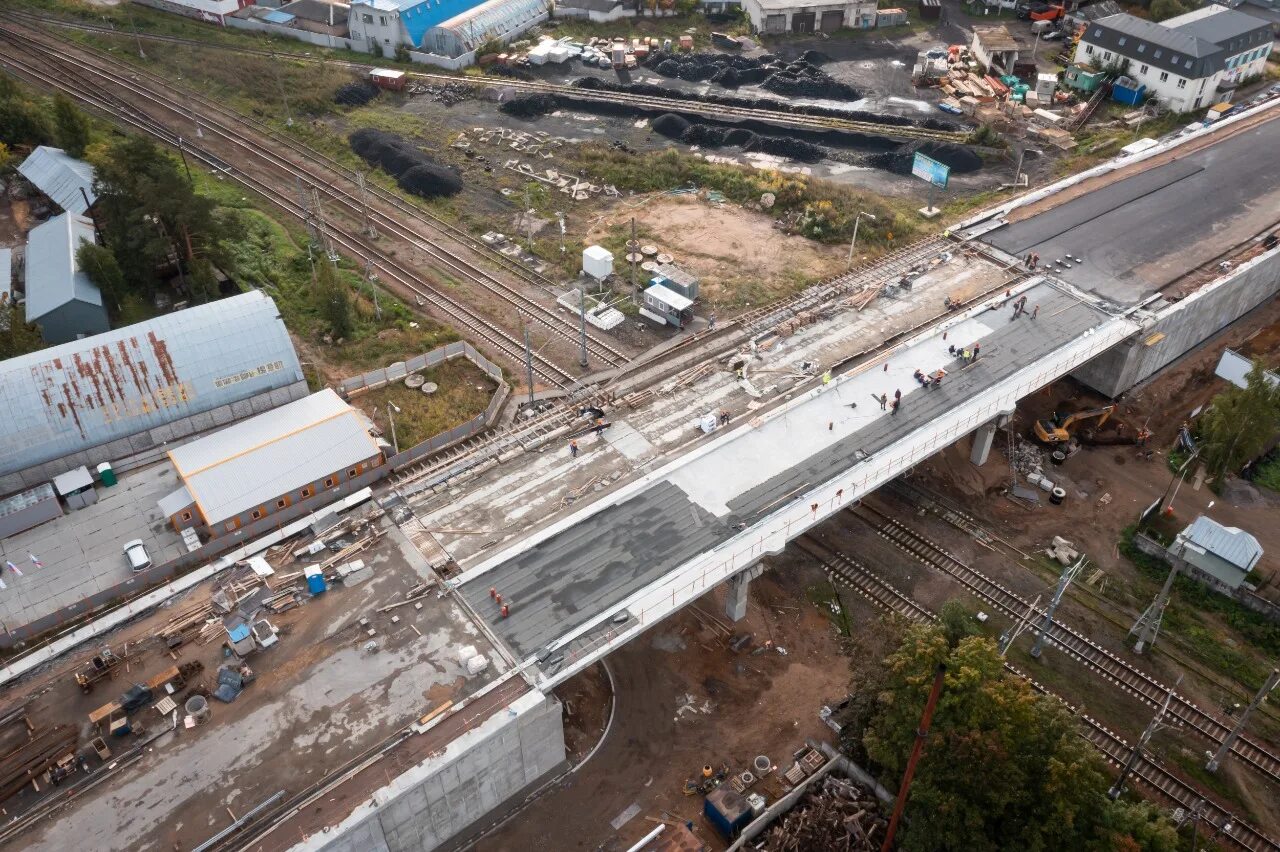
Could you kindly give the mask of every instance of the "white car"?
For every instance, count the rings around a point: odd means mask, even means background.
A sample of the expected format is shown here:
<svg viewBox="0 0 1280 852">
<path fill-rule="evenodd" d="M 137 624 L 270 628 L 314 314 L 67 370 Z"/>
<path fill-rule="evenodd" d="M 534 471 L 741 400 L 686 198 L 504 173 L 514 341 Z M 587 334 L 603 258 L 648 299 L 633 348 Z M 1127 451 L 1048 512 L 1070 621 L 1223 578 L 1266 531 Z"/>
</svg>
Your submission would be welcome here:
<svg viewBox="0 0 1280 852">
<path fill-rule="evenodd" d="M 142 540 L 134 540 L 125 544 L 123 552 L 129 563 L 131 570 L 136 573 L 151 567 L 152 563 Z"/>
</svg>

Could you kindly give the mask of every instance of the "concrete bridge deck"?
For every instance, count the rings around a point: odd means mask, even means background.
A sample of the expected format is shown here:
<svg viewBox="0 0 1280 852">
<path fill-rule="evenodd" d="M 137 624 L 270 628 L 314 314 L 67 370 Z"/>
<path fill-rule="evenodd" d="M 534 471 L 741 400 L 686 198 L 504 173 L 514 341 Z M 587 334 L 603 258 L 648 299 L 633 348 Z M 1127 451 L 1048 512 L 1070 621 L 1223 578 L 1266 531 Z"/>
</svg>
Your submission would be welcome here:
<svg viewBox="0 0 1280 852">
<path fill-rule="evenodd" d="M 544 682 L 555 683 L 724 580 L 750 567 L 767 553 L 780 551 L 791 538 L 924 458 L 1013 408 L 1018 399 L 1057 379 L 1134 332 L 1136 325 L 1080 291 L 1039 277 L 1015 290 L 1038 315 L 1012 319 L 1011 301 L 1002 294 L 901 344 L 887 355 L 855 363 L 826 386 L 819 382 L 775 409 L 715 435 L 652 472 L 475 565 L 461 577 L 461 594 L 519 660 L 538 658 Z M 941 387 L 925 389 L 912 378 L 914 371 L 948 370 Z M 947 350 L 980 343 L 981 358 L 967 365 Z M 874 396 L 886 392 L 892 401 L 895 390 L 903 392 L 900 412 L 882 411 Z M 488 594 L 495 587 L 511 602 L 511 616 L 502 619 Z"/>
</svg>

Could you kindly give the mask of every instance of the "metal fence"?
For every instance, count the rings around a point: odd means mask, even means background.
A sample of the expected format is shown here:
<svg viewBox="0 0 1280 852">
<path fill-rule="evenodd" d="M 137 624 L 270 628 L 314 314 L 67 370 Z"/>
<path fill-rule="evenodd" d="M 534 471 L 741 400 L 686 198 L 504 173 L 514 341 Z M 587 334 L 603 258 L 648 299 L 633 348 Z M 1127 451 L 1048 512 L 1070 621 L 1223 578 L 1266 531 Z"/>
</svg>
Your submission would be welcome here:
<svg viewBox="0 0 1280 852">
<path fill-rule="evenodd" d="M 466 341 L 457 341 L 407 360 L 345 380 L 339 385 L 342 396 L 349 398 L 403 380 L 406 376 L 460 357 L 467 358 L 498 384 L 498 388 L 485 411 L 462 424 L 432 437 L 390 458 L 387 467 L 397 470 L 430 456 L 456 443 L 476 435 L 488 428 L 495 422 L 510 396 L 510 388 L 504 379 L 501 369 L 482 355 Z"/>
</svg>

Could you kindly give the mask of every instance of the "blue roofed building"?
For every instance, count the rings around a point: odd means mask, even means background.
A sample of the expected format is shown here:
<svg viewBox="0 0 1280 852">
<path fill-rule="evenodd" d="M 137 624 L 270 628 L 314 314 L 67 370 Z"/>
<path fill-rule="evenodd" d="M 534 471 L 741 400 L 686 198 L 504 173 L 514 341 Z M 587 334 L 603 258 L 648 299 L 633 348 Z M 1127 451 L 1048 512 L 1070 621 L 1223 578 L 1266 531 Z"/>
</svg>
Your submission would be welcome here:
<svg viewBox="0 0 1280 852">
<path fill-rule="evenodd" d="M 491 38 L 508 41 L 549 16 L 552 0 L 403 0 L 358 0 L 351 5 L 349 17 L 349 37 L 354 48 L 389 57 L 402 44 L 412 50 L 454 57 L 459 56 Z"/>
<path fill-rule="evenodd" d="M 96 243 L 92 220 L 72 213 L 63 213 L 33 228 L 29 233 L 25 258 L 25 317 L 27 322 L 39 325 L 45 340 L 53 345 L 108 331 L 110 327 L 101 292 L 79 267 L 76 254 L 83 243 Z"/>
<path fill-rule="evenodd" d="M 120 471 L 162 459 L 175 442 L 291 402 L 309 394 L 302 369 L 275 302 L 256 290 L 0 362 L 0 404 L 7 421 L 0 433 L 0 495 L 21 491 L 71 469 L 108 462 Z"/>
</svg>

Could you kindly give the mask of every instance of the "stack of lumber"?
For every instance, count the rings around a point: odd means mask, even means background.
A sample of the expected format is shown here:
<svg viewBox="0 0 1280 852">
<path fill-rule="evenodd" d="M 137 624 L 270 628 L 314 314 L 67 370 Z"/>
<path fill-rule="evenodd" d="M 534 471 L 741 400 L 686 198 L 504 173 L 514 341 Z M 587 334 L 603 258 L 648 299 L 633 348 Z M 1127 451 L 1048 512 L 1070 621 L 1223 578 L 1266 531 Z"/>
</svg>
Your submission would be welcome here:
<svg viewBox="0 0 1280 852">
<path fill-rule="evenodd" d="M 806 852 L 810 850 L 824 850 L 828 852 L 871 852 L 879 849 L 883 840 L 887 819 L 882 815 L 879 802 L 873 793 L 847 780 L 829 775 L 809 788 L 792 809 L 764 833 L 759 849 L 771 852 Z"/>
</svg>

